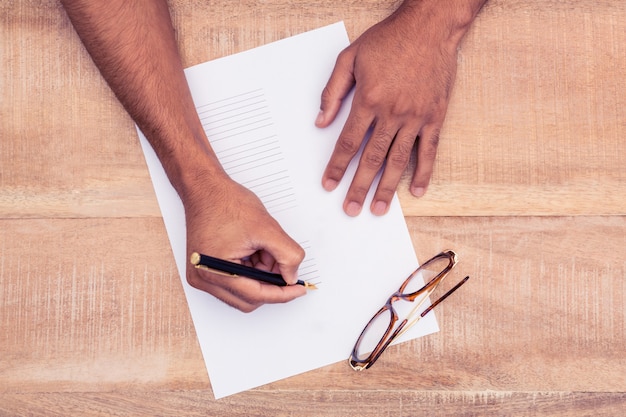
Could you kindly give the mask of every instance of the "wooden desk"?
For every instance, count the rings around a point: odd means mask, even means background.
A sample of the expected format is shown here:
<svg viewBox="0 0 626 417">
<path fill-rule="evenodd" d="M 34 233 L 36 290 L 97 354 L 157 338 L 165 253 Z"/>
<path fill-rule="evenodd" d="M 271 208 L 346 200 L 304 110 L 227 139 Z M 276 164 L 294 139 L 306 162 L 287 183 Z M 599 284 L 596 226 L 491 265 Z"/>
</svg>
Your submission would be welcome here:
<svg viewBox="0 0 626 417">
<path fill-rule="evenodd" d="M 422 260 L 442 249 L 453 248 L 462 256 L 457 272 L 474 277 L 455 298 L 438 311 L 441 333 L 394 347 L 367 373 L 355 373 L 343 362 L 214 402 L 160 214 L 133 124 L 100 77 L 56 1 L 34 0 L 0 3 L 0 414 L 7 415 L 415 416 L 449 416 L 622 415 L 626 406 L 626 123 L 626 3 L 619 1 L 489 1 L 460 48 L 458 73 L 431 188 L 424 199 L 409 198 L 404 181 L 400 193 L 418 257 Z M 344 19 L 352 39 L 395 9 L 397 1 L 222 2 L 175 0 L 171 6 L 186 66 L 239 51 Z"/>
</svg>

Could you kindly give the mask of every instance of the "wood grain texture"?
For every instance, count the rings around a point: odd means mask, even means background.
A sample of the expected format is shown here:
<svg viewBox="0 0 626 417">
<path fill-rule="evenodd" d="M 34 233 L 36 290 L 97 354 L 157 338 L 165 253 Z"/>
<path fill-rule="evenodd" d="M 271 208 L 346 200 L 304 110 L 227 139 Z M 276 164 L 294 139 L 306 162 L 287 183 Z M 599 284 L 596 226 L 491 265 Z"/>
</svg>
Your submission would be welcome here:
<svg viewBox="0 0 626 417">
<path fill-rule="evenodd" d="M 622 76 L 626 63 L 626 4 L 618 1 L 573 1 L 559 2 L 489 1 L 461 46 L 457 76 L 430 191 L 422 200 L 407 195 L 408 170 L 399 192 L 406 215 L 495 215 L 626 214 L 626 170 L 621 166 L 626 148 L 626 82 Z M 1 217 L 158 216 L 158 211 L 132 123 L 106 87 L 56 1 L 4 2 L 0 7 L 2 19 L 0 90 L 4 92 L 0 104 L 0 133 L 4 139 L 0 144 L 0 213 Z M 185 65 L 192 65 L 344 19 L 352 39 L 394 9 L 394 2 L 311 2 L 296 8 L 287 1 L 229 3 L 173 1 L 172 12 Z M 22 170 L 8 169 L 19 162 L 30 168 Z"/>
<path fill-rule="evenodd" d="M 43 415 L 380 416 L 618 416 L 626 407 L 626 176 L 624 165 L 626 125 L 626 3 L 618 1 L 565 0 L 555 1 L 489 0 L 461 46 L 458 72 L 431 187 L 424 199 L 407 196 L 408 169 L 399 194 L 417 255 L 422 260 L 446 248 L 456 249 L 462 259 L 451 278 L 472 277 L 459 293 L 437 308 L 440 333 L 391 348 L 371 370 L 358 374 L 341 362 L 218 401 L 214 401 L 156 200 L 133 124 L 97 72 L 56 0 L 1 1 L 0 6 L 0 415 Z M 343 19 L 352 39 L 395 9 L 399 1 L 192 1 L 174 0 L 171 9 L 183 58 L 187 66 L 254 47 Z"/>
<path fill-rule="evenodd" d="M 107 390 L 137 384 L 177 389 L 207 387 L 208 381 L 178 275 L 161 219 L 134 219 L 80 219 L 59 220 L 49 219 L 5 220 L 0 222 L 0 344 L 3 354 L 0 370 L 0 391 L 44 391 Z"/>
<path fill-rule="evenodd" d="M 438 310 L 440 333 L 391 348 L 371 370 L 356 374 L 343 362 L 280 381 L 225 400 L 213 401 L 188 312 L 161 222 L 157 219 L 9 220 L 1 221 L 0 296 L 0 331 L 3 354 L 0 363 L 0 395 L 9 410 L 26 401 L 36 410 L 53 410 L 62 415 L 69 403 L 62 401 L 55 408 L 48 404 L 69 395 L 77 407 L 102 400 L 101 407 L 147 415 L 162 405 L 165 414 L 181 400 L 192 410 L 201 402 L 207 411 L 221 411 L 226 402 L 235 414 L 254 411 L 258 415 L 275 415 L 275 404 L 296 415 L 375 415 L 364 411 L 367 405 L 390 412 L 406 407 L 408 415 L 425 405 L 444 402 L 448 411 L 466 409 L 467 415 L 482 415 L 482 409 L 521 411 L 538 416 L 542 410 L 552 410 L 556 416 L 569 410 L 575 415 L 589 408 L 606 409 L 607 415 L 626 402 L 626 260 L 609 254 L 622 253 L 626 240 L 626 217 L 594 217 L 408 218 L 417 254 L 422 258 L 444 248 L 455 248 L 462 259 L 451 279 L 472 275 L 469 283 Z M 33 262 L 30 253 L 43 254 Z M 337 404 L 336 414 L 325 411 Z M 160 401 L 147 400 L 162 393 Z"/>
<path fill-rule="evenodd" d="M 55 393 L 24 394 L 13 394 L 1 397 L 0 412 L 18 413 L 31 416 L 55 416 L 64 417 L 70 415 L 111 416 L 143 415 L 176 416 L 220 416 L 239 417 L 264 416 L 289 417 L 293 416 L 338 417 L 356 416 L 363 417 L 398 416 L 403 417 L 424 416 L 443 417 L 517 417 L 540 416 L 565 417 L 613 417 L 621 415 L 626 404 L 626 396 L 621 393 L 555 393 L 497 392 L 475 393 L 435 392 L 417 393 L 409 391 L 381 392 L 325 391 L 283 392 L 272 395 L 255 392 L 250 392 L 227 398 L 207 405 L 206 393 L 200 391 L 149 391 L 133 392 L 132 398 L 123 392 L 103 393 L 77 393 L 71 396 Z M 42 405 L 42 408 L 33 410 L 32 404 Z"/>
<path fill-rule="evenodd" d="M 478 215 L 625 214 L 626 210 L 626 170 L 623 165 L 626 148 L 626 81 L 622 75 L 626 66 L 626 4 L 618 2 L 566 1 L 560 2 L 490 1 L 472 27 L 461 48 L 457 77 L 441 139 L 435 172 L 429 192 L 422 200 L 409 197 L 406 186 L 399 189 L 406 215 Z"/>
</svg>

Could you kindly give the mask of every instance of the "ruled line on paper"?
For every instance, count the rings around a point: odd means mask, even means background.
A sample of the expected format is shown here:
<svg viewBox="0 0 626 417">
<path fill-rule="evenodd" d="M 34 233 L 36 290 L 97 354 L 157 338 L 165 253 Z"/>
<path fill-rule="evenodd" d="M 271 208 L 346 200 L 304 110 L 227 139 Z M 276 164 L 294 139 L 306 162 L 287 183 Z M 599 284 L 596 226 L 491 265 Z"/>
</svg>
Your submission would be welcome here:
<svg viewBox="0 0 626 417">
<path fill-rule="evenodd" d="M 311 246 L 309 241 L 300 241 L 299 244 L 305 251 L 307 254 L 306 258 L 303 260 L 298 270 L 299 279 L 310 282 L 314 280 L 319 283 L 320 276 L 316 260 L 314 256 L 310 256 Z"/>
<path fill-rule="evenodd" d="M 271 116 L 271 111 L 263 90 L 259 88 L 198 106 L 197 110 L 208 138 L 226 172 L 235 180 L 255 193 L 261 200 L 270 213 L 274 214 L 297 207 L 296 194 L 288 173 L 274 122 Z"/>
</svg>

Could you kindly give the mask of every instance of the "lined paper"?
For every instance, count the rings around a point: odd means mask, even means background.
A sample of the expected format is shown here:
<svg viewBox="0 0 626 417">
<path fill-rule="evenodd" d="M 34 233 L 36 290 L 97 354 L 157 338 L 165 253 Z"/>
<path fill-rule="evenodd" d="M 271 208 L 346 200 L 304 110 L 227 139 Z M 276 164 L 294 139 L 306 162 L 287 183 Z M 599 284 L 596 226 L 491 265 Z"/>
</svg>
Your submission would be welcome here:
<svg viewBox="0 0 626 417">
<path fill-rule="evenodd" d="M 292 209 L 297 206 L 294 187 L 288 172 L 283 154 L 269 106 L 263 90 L 259 89 L 198 106 L 197 110 L 211 144 L 224 168 L 234 180 L 252 190 L 261 200 L 267 209 L 274 212 Z"/>
<path fill-rule="evenodd" d="M 317 129 L 313 124 L 319 108 L 320 94 L 332 70 L 337 54 L 348 45 L 348 38 L 342 22 L 241 53 L 188 68 L 186 74 L 197 110 L 212 147 L 229 175 L 254 192 L 281 225 L 307 252 L 298 274 L 301 279 L 321 281 L 320 289 L 286 304 L 266 305 L 249 314 L 241 313 L 201 291 L 192 288 L 185 280 L 186 259 L 184 209 L 147 140 L 139 134 L 205 361 L 215 398 L 220 398 L 346 359 L 365 324 L 416 267 L 417 261 L 397 198 L 393 200 L 387 216 L 377 217 L 366 211 L 354 219 L 342 212 L 342 202 L 356 167 L 352 163 L 338 189 L 330 193 L 321 188 L 321 176 L 349 110 L 349 99 L 331 127 Z M 438 330 L 434 315 L 428 315 L 402 337 L 406 340 Z"/>
</svg>

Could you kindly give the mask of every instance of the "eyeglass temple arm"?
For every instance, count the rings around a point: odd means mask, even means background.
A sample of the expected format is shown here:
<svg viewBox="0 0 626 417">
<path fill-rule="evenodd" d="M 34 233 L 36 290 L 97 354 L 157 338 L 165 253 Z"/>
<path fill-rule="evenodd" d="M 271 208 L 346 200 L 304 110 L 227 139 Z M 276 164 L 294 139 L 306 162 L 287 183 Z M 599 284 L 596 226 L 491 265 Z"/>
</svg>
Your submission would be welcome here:
<svg viewBox="0 0 626 417">
<path fill-rule="evenodd" d="M 444 300 L 460 287 L 462 285 L 471 277 L 467 276 L 465 278 L 458 283 L 452 288 L 443 295 L 421 313 L 420 316 L 423 317 L 427 314 L 440 303 Z"/>
</svg>

